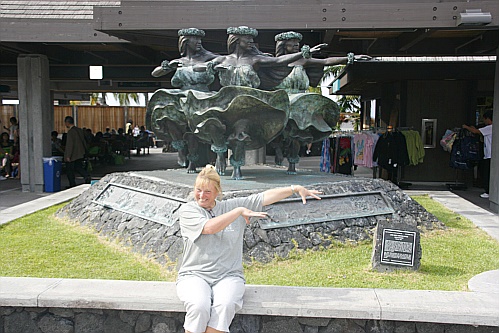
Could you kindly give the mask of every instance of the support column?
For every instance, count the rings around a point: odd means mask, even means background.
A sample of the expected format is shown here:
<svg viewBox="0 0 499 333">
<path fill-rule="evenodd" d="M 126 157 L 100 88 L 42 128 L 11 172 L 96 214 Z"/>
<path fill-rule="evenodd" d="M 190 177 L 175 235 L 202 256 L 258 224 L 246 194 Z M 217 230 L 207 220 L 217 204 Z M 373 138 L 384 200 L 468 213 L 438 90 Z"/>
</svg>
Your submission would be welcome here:
<svg viewBox="0 0 499 333">
<path fill-rule="evenodd" d="M 492 151 L 491 165 L 490 176 L 490 186 L 489 193 L 490 207 L 495 213 L 499 213 L 499 177 L 496 176 L 499 174 L 499 47 L 496 52 L 497 56 L 495 70 L 494 94 L 493 113 L 493 120 Z"/>
<path fill-rule="evenodd" d="M 20 150 L 21 154 L 20 159 L 22 192 L 44 192 L 43 160 L 43 156 L 51 156 L 51 152 L 50 133 L 53 127 L 53 108 L 50 104 L 49 62 L 46 56 L 35 54 L 27 54 L 19 56 L 17 60 L 18 76 L 19 112 L 20 134 Z"/>
<path fill-rule="evenodd" d="M 266 162 L 266 148 L 264 145 L 264 147 L 254 150 L 246 151 L 245 154 L 245 159 L 246 165 L 265 164 Z"/>
</svg>

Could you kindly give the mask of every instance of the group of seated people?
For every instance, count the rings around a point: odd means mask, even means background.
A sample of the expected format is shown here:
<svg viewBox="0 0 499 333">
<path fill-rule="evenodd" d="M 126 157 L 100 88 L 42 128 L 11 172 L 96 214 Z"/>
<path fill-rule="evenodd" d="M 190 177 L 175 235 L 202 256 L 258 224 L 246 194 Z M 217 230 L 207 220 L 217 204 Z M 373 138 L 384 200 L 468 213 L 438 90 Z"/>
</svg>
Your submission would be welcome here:
<svg viewBox="0 0 499 333">
<path fill-rule="evenodd" d="M 93 135 L 91 129 L 85 129 L 85 132 L 88 150 L 88 157 L 93 158 L 101 163 L 112 164 L 122 164 L 126 156 L 130 158 L 130 150 L 136 150 L 138 155 L 143 150 L 147 149 L 154 144 L 153 137 L 153 133 L 146 130 L 144 126 L 141 126 L 139 134 L 136 136 L 124 134 L 124 130 L 121 128 L 117 131 L 107 128 L 105 133 L 99 132 Z M 11 178 L 19 178 L 20 164 L 19 140 L 11 140 L 8 132 L 2 132 L 0 136 L 0 180 L 5 180 Z M 59 133 L 56 131 L 51 131 L 52 156 L 64 156 L 64 150 L 67 133 L 62 134 L 62 138 L 59 138 Z"/>
<path fill-rule="evenodd" d="M 123 128 L 119 128 L 118 130 L 107 128 L 104 133 L 99 131 L 94 135 L 90 128 L 83 128 L 85 135 L 88 151 L 87 157 L 100 163 L 111 164 L 122 164 L 124 161 L 124 157 L 130 158 L 130 150 L 135 150 L 139 155 L 142 149 L 148 149 L 153 143 L 152 139 L 153 133 L 146 130 L 144 126 L 141 126 L 139 134 L 137 136 L 125 134 Z M 66 136 L 65 132 L 62 136 L 62 140 L 58 138 L 59 134 L 56 130 L 51 133 L 52 147 L 52 156 L 63 156 Z"/>
<path fill-rule="evenodd" d="M 134 133 L 130 132 L 129 135 L 125 134 L 123 128 L 117 130 L 106 128 L 105 132 L 98 132 L 93 136 L 91 129 L 85 128 L 85 137 L 88 149 L 88 157 L 107 164 L 122 164 L 125 156 L 130 158 L 130 150 L 136 150 L 137 155 L 154 145 L 154 134 L 142 126 Z M 2 131 L 0 139 L 0 180 L 5 180 L 9 178 L 19 178 L 19 164 L 20 160 L 19 145 L 19 140 L 10 140 L 10 134 Z M 67 134 L 63 133 L 60 139 L 58 131 L 51 131 L 52 156 L 64 156 L 64 150 Z"/>
<path fill-rule="evenodd" d="M 0 139 L 0 159 L 1 163 L 0 170 L 0 180 L 5 180 L 9 178 L 19 178 L 19 161 L 20 157 L 19 150 L 19 142 L 13 141 L 9 139 L 9 133 L 2 131 Z"/>
</svg>

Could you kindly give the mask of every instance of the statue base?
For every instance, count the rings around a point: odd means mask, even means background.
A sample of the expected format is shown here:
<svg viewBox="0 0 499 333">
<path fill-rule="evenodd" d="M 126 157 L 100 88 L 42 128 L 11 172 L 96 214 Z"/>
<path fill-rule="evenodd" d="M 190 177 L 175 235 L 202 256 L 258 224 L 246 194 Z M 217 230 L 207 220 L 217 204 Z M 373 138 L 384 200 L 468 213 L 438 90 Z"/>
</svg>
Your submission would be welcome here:
<svg viewBox="0 0 499 333">
<path fill-rule="evenodd" d="M 333 245 L 333 240 L 356 242 L 371 239 L 379 222 L 404 222 L 418 228 L 429 229 L 442 227 L 441 223 L 390 181 L 329 174 L 299 169 L 299 175 L 286 175 L 286 168 L 262 165 L 245 166 L 244 180 L 234 180 L 229 176 L 221 176 L 223 198 L 240 197 L 278 187 L 301 185 L 323 192 L 322 200 L 309 199 L 305 206 L 297 195 L 263 208 L 269 213 L 270 219 L 253 220 L 245 232 L 243 251 L 244 260 L 249 263 L 253 260 L 265 262 L 277 257 L 287 257 L 292 248 L 305 249 L 326 249 Z M 91 227 L 109 238 L 119 240 L 139 253 L 145 254 L 163 264 L 177 261 L 183 246 L 177 214 L 178 208 L 189 199 L 197 175 L 185 173 L 185 169 L 176 169 L 109 174 L 59 211 L 58 215 Z"/>
</svg>

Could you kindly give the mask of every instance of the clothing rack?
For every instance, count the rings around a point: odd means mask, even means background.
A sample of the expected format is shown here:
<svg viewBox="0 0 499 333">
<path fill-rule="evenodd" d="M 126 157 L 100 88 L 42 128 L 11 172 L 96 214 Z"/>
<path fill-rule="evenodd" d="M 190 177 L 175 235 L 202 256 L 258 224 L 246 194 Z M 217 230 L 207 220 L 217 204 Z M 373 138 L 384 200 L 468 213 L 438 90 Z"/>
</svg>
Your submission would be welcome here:
<svg viewBox="0 0 499 333">
<path fill-rule="evenodd" d="M 459 172 L 462 170 L 456 169 L 455 170 L 455 179 L 456 179 L 454 183 L 447 183 L 445 184 L 448 189 L 451 190 L 466 190 L 467 188 L 466 184 L 462 182 L 458 182 L 459 176 Z"/>
</svg>

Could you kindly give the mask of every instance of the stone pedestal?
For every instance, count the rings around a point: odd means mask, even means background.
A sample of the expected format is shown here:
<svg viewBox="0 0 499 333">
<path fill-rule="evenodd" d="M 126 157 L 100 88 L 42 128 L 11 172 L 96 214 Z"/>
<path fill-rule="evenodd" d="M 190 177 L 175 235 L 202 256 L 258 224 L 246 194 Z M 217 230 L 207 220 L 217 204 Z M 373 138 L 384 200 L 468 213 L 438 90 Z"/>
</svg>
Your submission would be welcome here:
<svg viewBox="0 0 499 333">
<path fill-rule="evenodd" d="M 294 247 L 301 250 L 326 249 L 332 246 L 334 240 L 344 242 L 369 240 L 376 225 L 386 221 L 395 227 L 403 220 L 399 213 L 404 211 L 403 222 L 429 230 L 442 227 L 441 223 L 392 183 L 379 179 L 355 178 L 303 170 L 299 175 L 291 177 L 285 173 L 285 169 L 261 165 L 245 167 L 245 179 L 235 181 L 228 175 L 220 177 L 224 200 L 262 192 L 275 187 L 289 187 L 290 179 L 294 185 L 301 185 L 321 192 L 322 200 L 308 199 L 305 206 L 297 194 L 286 199 L 263 208 L 269 217 L 262 219 L 252 219 L 244 232 L 243 260 L 248 263 L 253 261 L 266 262 L 278 257 L 286 258 Z M 67 218 L 93 228 L 106 237 L 123 241 L 137 253 L 147 253 L 149 257 L 164 265 L 168 260 L 176 261 L 182 251 L 183 246 L 179 222 L 178 209 L 183 202 L 193 200 L 190 195 L 197 175 L 185 173 L 185 169 L 164 170 L 109 174 L 58 212 L 59 217 Z"/>
<path fill-rule="evenodd" d="M 266 149 L 267 148 L 263 147 L 262 148 L 254 150 L 246 151 L 245 157 L 246 163 L 246 165 L 265 164 L 266 160 Z"/>
<path fill-rule="evenodd" d="M 245 166 L 247 166 L 259 164 L 265 164 L 266 162 L 266 149 L 267 148 L 263 147 L 255 150 L 251 150 L 245 151 Z M 232 150 L 228 149 L 228 160 L 232 154 Z M 243 175 L 244 173 L 244 167 L 243 165 L 242 169 Z"/>
<path fill-rule="evenodd" d="M 43 156 L 51 156 L 51 151 L 50 134 L 53 128 L 53 107 L 51 106 L 49 74 L 49 65 L 47 57 L 43 55 L 31 54 L 18 56 L 18 73 L 20 140 L 21 178 L 22 190 L 26 192 L 42 192 L 44 189 Z"/>
</svg>

